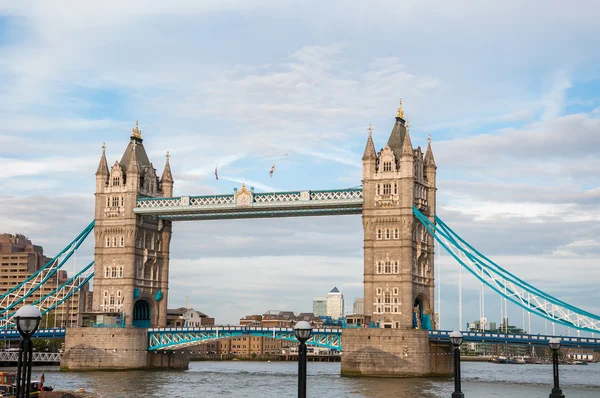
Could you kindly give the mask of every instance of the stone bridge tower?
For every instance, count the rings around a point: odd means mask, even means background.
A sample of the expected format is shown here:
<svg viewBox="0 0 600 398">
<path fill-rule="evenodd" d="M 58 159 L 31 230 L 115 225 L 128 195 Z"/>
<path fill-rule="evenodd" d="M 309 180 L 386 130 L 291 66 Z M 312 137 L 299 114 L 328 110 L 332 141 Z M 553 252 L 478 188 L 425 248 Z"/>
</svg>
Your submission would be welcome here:
<svg viewBox="0 0 600 398">
<path fill-rule="evenodd" d="M 94 292 L 92 309 L 96 316 L 96 323 L 113 322 L 118 319 L 124 319 L 126 327 L 155 327 L 166 326 L 167 300 L 169 272 L 169 251 L 171 235 L 171 222 L 159 220 L 150 216 L 138 216 L 133 212 L 138 198 L 151 197 L 171 197 L 173 192 L 173 179 L 169 163 L 168 153 L 163 174 L 160 180 L 145 151 L 141 134 L 137 121 L 128 145 L 120 161 L 116 161 L 109 169 L 104 148 L 96 175 Z"/>
<path fill-rule="evenodd" d="M 436 167 L 430 142 L 424 155 L 420 147 L 413 149 L 401 102 L 389 140 L 384 148 L 376 153 L 371 126 L 362 162 L 363 177 L 362 181 L 364 201 L 362 214 L 364 233 L 364 312 L 383 328 L 397 328 L 434 329 L 434 239 L 413 215 L 413 204 L 433 222 L 436 208 Z"/>
</svg>

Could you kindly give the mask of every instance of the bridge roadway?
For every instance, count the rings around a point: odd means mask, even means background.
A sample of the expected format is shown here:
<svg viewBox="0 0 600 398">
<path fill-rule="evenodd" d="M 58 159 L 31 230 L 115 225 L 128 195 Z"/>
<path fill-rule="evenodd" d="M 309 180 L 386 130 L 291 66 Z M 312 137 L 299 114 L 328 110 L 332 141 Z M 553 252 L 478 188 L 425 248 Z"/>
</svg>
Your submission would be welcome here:
<svg viewBox="0 0 600 398">
<path fill-rule="evenodd" d="M 291 341 L 296 341 L 293 328 L 276 328 L 233 326 L 217 326 L 213 327 L 185 328 L 148 328 L 148 347 L 149 351 L 175 349 L 207 341 L 231 337 L 237 337 L 247 335 L 268 337 Z M 560 338 L 563 347 L 572 347 L 596 349 L 600 349 L 600 338 L 560 336 L 487 332 L 463 332 L 464 342 L 472 342 L 496 344 L 510 344 L 547 345 L 550 338 L 556 337 Z M 313 334 L 308 344 L 327 348 L 337 351 L 341 351 L 341 335 L 342 329 L 326 328 L 313 329 Z M 52 339 L 57 338 L 65 338 L 66 328 L 52 328 L 50 329 L 40 329 L 35 333 L 34 338 Z M 429 331 L 429 341 L 448 341 L 450 332 L 445 330 Z M 0 340 L 20 340 L 20 335 L 16 329 L 0 330 Z"/>
</svg>

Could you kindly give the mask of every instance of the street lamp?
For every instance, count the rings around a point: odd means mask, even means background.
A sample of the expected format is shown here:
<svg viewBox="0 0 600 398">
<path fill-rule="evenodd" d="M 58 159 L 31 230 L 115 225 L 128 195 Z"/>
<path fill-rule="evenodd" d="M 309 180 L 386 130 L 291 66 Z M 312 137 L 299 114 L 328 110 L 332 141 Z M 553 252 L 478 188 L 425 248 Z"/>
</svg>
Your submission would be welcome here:
<svg viewBox="0 0 600 398">
<path fill-rule="evenodd" d="M 306 342 L 310 337 L 312 333 L 312 326 L 308 322 L 304 321 L 299 321 L 294 328 L 296 338 L 300 341 L 298 361 L 299 364 L 298 367 L 299 378 L 298 385 L 298 398 L 306 398 L 306 385 L 307 363 L 307 351 Z"/>
<path fill-rule="evenodd" d="M 31 371 L 32 365 L 33 346 L 31 341 L 31 337 L 37 329 L 41 321 L 42 315 L 39 309 L 31 304 L 20 308 L 14 315 L 16 325 L 18 330 L 22 337 L 20 347 L 18 360 L 17 387 L 16 398 L 30 398 Z"/>
<path fill-rule="evenodd" d="M 461 385 L 460 362 L 460 347 L 463 341 L 463 336 L 461 332 L 457 331 L 454 331 L 449 334 L 450 341 L 454 347 L 454 357 L 455 379 L 455 391 L 452 393 L 451 398 L 464 398 L 464 395 L 461 390 Z"/>
<path fill-rule="evenodd" d="M 550 395 L 549 394 L 549 398 L 565 398 L 559 385 L 558 357 L 558 351 L 561 346 L 561 340 L 558 338 L 550 338 L 549 341 L 549 346 L 553 352 L 553 368 L 554 382 L 554 386 Z"/>
</svg>

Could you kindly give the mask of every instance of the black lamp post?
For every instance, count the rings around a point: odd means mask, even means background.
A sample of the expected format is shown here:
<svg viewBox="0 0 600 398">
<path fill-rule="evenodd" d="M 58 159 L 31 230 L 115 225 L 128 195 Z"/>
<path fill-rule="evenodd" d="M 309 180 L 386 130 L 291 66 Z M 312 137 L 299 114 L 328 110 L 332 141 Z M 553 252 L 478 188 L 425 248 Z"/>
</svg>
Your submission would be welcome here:
<svg viewBox="0 0 600 398">
<path fill-rule="evenodd" d="M 558 357 L 558 351 L 561 346 L 561 340 L 558 338 L 550 338 L 549 341 L 549 345 L 553 352 L 553 366 L 554 386 L 550 395 L 549 394 L 549 398 L 565 398 L 559 385 Z"/>
<path fill-rule="evenodd" d="M 298 366 L 299 377 L 298 386 L 298 398 L 306 398 L 306 385 L 307 363 L 307 351 L 306 342 L 310 337 L 312 333 L 312 327 L 307 321 L 301 321 L 296 324 L 294 328 L 296 337 L 300 343 L 299 349 Z"/>
<path fill-rule="evenodd" d="M 16 398 L 30 398 L 31 375 L 33 348 L 31 337 L 37 329 L 40 323 L 42 316 L 40 311 L 37 307 L 30 305 L 21 307 L 16 313 L 14 317 L 17 328 L 22 337 L 19 353 L 18 362 Z"/>
<path fill-rule="evenodd" d="M 460 347 L 463 341 L 463 337 L 462 332 L 456 331 L 451 332 L 449 337 L 452 344 L 454 348 L 454 357 L 455 379 L 455 391 L 452 393 L 451 398 L 464 398 L 464 394 L 461 390 L 461 384 L 460 361 Z"/>
</svg>

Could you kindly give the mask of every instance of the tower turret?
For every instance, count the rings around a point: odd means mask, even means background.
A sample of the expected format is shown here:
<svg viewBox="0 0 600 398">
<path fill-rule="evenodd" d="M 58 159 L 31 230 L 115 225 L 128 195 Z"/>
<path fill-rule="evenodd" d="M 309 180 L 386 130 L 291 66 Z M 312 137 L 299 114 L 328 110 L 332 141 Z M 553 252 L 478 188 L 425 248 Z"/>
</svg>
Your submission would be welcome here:
<svg viewBox="0 0 600 398">
<path fill-rule="evenodd" d="M 108 183 L 109 173 L 105 152 L 106 146 L 103 142 L 102 149 L 102 153 L 98 168 L 96 174 L 96 192 L 102 191 Z"/>
<path fill-rule="evenodd" d="M 414 178 L 414 156 L 413 149 L 410 137 L 409 130 L 410 125 L 408 124 L 406 127 L 405 134 L 402 145 L 401 150 L 399 154 L 400 172 L 401 178 Z"/>
<path fill-rule="evenodd" d="M 376 168 L 377 156 L 372 136 L 373 129 L 370 123 L 368 130 L 368 137 L 363 157 L 362 156 L 363 170 L 363 175 L 369 175 L 376 172 Z"/>
<path fill-rule="evenodd" d="M 429 134 L 428 139 L 428 144 L 425 156 L 424 165 L 424 173 L 427 180 L 428 187 L 427 192 L 427 200 L 428 204 L 427 209 L 427 213 L 431 221 L 434 222 L 435 213 L 436 205 L 436 193 L 437 189 L 436 185 L 437 171 L 437 167 L 434 158 L 433 152 L 431 146 L 431 137 Z"/>
<path fill-rule="evenodd" d="M 166 162 L 164 170 L 160 181 L 162 189 L 163 195 L 165 197 L 173 197 L 173 185 L 174 181 L 173 179 L 169 161 L 170 155 L 167 150 L 166 158 Z"/>
<path fill-rule="evenodd" d="M 137 159 L 137 142 L 132 139 L 131 149 L 131 153 L 127 167 L 126 173 L 127 187 L 130 190 L 137 193 L 139 186 L 139 180 L 140 168 Z"/>
</svg>

